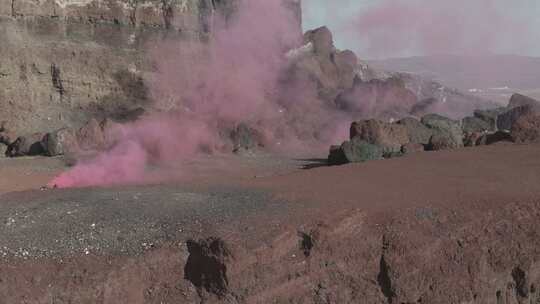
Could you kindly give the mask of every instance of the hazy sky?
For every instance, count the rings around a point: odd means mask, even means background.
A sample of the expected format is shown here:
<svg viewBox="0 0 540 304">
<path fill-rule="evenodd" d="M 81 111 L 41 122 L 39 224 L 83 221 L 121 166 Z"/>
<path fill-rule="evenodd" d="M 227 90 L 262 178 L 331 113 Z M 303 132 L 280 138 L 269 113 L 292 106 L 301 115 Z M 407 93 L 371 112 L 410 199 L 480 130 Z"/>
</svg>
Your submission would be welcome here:
<svg viewBox="0 0 540 304">
<path fill-rule="evenodd" d="M 303 0 L 303 12 L 304 30 L 326 25 L 333 31 L 337 47 L 353 49 L 363 58 L 401 57 L 406 56 L 446 53 L 466 54 L 498 53 L 540 56 L 540 0 L 360 0 Z"/>
</svg>

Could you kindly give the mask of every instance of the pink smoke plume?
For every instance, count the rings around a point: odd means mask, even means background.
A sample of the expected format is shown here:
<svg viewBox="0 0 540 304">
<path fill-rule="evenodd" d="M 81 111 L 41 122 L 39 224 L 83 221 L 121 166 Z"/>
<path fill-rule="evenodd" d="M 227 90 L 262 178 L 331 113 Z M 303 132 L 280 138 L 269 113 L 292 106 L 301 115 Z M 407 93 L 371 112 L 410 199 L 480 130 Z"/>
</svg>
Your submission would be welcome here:
<svg viewBox="0 0 540 304">
<path fill-rule="evenodd" d="M 149 166 L 188 159 L 203 151 L 219 151 L 226 144 L 218 134 L 222 129 L 239 122 L 248 122 L 262 131 L 269 148 L 295 149 L 302 145 L 302 132 L 313 131 L 314 124 L 320 124 L 325 114 L 318 105 L 312 111 L 295 98 L 287 99 L 285 106 L 277 101 L 279 77 L 286 64 L 285 51 L 297 45 L 302 34 L 298 22 L 292 11 L 283 7 L 280 1 L 254 0 L 241 2 L 242 6 L 234 16 L 234 20 L 222 20 L 219 16 L 215 16 L 212 38 L 206 43 L 179 41 L 161 42 L 149 51 L 156 64 L 158 72 L 150 85 L 157 113 L 130 124 L 121 126 L 115 133 L 114 146 L 91 160 L 82 160 L 74 167 L 51 181 L 50 185 L 58 187 L 78 187 L 141 183 L 147 182 L 153 177 L 146 171 Z M 321 136 L 332 137 L 339 131 L 346 133 L 345 129 L 328 128 Z M 296 114 L 292 119 L 286 117 L 285 107 Z"/>
<path fill-rule="evenodd" d="M 513 49 L 517 50 L 521 46 L 515 45 L 523 39 L 516 39 L 516 35 L 520 36 L 528 34 L 527 25 L 517 19 L 518 17 L 503 9 L 510 4 L 506 1 L 492 0 L 464 0 L 444 1 L 422 0 L 382 0 L 370 5 L 357 14 L 340 22 L 339 29 L 351 39 L 358 42 L 359 52 L 372 58 L 399 57 L 420 54 L 428 55 L 435 54 L 482 54 Z"/>
</svg>

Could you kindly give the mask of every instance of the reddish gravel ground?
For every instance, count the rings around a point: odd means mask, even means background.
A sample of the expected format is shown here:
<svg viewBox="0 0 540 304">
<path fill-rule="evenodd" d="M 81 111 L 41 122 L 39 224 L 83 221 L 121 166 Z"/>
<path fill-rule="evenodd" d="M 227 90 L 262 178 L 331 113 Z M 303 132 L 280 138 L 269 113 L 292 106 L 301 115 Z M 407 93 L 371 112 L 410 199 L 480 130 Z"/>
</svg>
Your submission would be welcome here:
<svg viewBox="0 0 540 304">
<path fill-rule="evenodd" d="M 516 145 L 505 144 L 451 151 L 416 154 L 401 158 L 335 167 L 326 167 L 316 160 L 297 161 L 267 155 L 248 158 L 228 157 L 198 160 L 184 166 L 191 173 L 168 185 L 122 187 L 103 189 L 75 189 L 5 193 L 0 198 L 0 287 L 1 303 L 498 303 L 539 303 L 540 277 L 540 145 Z M 2 191 L 34 189 L 63 168 L 60 160 L 44 159 L 6 160 L 3 169 L 13 178 L 1 180 Z"/>
</svg>

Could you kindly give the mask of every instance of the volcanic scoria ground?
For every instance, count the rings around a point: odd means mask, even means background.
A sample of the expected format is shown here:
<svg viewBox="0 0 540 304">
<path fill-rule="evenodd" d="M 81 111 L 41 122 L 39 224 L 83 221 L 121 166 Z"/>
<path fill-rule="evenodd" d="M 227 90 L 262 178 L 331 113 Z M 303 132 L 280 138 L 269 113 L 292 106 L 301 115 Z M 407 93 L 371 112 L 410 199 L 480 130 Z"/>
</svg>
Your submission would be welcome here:
<svg viewBox="0 0 540 304">
<path fill-rule="evenodd" d="M 175 183 L 157 185 L 103 188 L 40 190 L 40 186 L 64 168 L 60 158 L 26 158 L 2 160 L 0 211 L 0 303 L 540 303 L 540 229 L 540 145 L 497 144 L 451 151 L 417 153 L 400 158 L 334 167 L 328 167 L 316 159 L 289 159 L 267 155 L 218 157 L 193 161 L 183 167 L 192 174 Z"/>
</svg>

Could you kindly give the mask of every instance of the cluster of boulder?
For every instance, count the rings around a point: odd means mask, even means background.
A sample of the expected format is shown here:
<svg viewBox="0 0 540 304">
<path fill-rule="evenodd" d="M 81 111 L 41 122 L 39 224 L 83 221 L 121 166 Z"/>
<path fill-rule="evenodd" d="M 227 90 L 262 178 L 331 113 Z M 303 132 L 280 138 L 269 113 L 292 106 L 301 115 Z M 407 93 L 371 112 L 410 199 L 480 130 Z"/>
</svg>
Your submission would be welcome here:
<svg viewBox="0 0 540 304">
<path fill-rule="evenodd" d="M 460 118 L 477 109 L 484 109 L 497 107 L 493 102 L 461 92 L 420 76 L 406 73 L 398 73 L 375 70 L 353 52 L 349 50 L 341 51 L 335 47 L 331 31 L 326 26 L 305 32 L 303 41 L 304 45 L 287 53 L 289 65 L 283 78 L 283 91 L 289 93 L 284 97 L 297 99 L 303 97 L 311 101 L 316 98 L 323 102 L 327 108 L 350 114 L 355 117 L 376 117 L 382 119 L 402 118 L 408 116 L 413 116 L 417 117 L 431 113 L 443 114 L 453 119 Z"/>
<path fill-rule="evenodd" d="M 451 119 L 437 114 L 427 114 L 419 119 L 412 117 L 404 118 L 396 122 L 388 122 L 372 119 L 353 122 L 350 129 L 350 139 L 339 146 L 331 146 L 328 160 L 329 164 L 335 165 L 394 157 L 416 152 L 427 151 L 448 150 L 474 146 L 487 145 L 503 141 L 521 143 L 540 142 L 540 102 L 529 97 L 514 93 L 507 107 L 488 110 L 476 110 L 473 116 L 467 117 L 460 121 Z"/>
<path fill-rule="evenodd" d="M 98 151 L 106 148 L 108 140 L 108 132 L 115 123 L 108 119 L 103 120 L 99 122 L 95 119 L 91 119 L 85 125 L 78 129 L 66 128 L 59 129 L 48 133 L 35 133 L 28 135 L 15 137 L 4 125 L 0 129 L 0 141 L 5 150 L 5 155 L 9 157 L 30 156 L 36 156 L 40 155 L 45 156 L 72 155 L 81 153 L 85 151 Z"/>
</svg>

